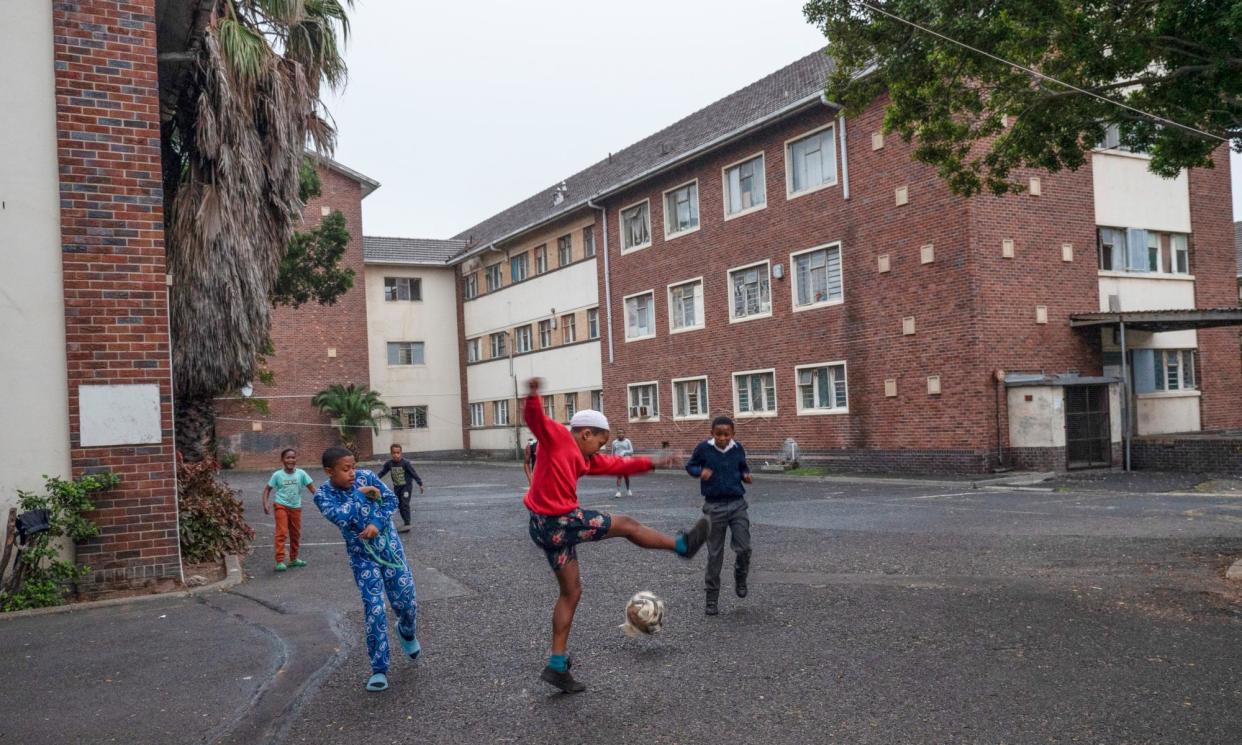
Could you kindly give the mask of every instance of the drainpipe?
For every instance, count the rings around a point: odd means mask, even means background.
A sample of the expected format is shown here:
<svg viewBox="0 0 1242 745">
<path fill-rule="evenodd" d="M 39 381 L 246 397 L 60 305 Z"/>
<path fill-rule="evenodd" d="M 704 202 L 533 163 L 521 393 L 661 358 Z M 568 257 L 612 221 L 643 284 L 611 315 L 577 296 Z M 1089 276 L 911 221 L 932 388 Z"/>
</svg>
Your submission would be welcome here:
<svg viewBox="0 0 1242 745">
<path fill-rule="evenodd" d="M 614 351 L 610 281 L 609 246 L 609 234 L 606 208 L 597 205 L 588 198 L 587 207 L 601 211 L 602 220 L 603 242 L 602 248 L 604 279 L 604 298 L 606 314 L 608 358 L 609 365 L 614 362 Z"/>
<path fill-rule="evenodd" d="M 842 114 L 838 116 L 840 136 L 841 152 L 842 177 L 843 183 L 843 200 L 850 200 L 848 161 L 848 154 L 845 116 Z M 821 99 L 826 103 L 826 96 L 821 96 Z"/>
<path fill-rule="evenodd" d="M 1122 370 L 1121 392 L 1122 428 L 1124 447 L 1124 454 L 1123 469 L 1128 472 L 1131 470 L 1130 400 L 1129 374 L 1125 326 L 1124 320 L 1119 320 L 1119 341 L 1121 350 Z"/>
</svg>

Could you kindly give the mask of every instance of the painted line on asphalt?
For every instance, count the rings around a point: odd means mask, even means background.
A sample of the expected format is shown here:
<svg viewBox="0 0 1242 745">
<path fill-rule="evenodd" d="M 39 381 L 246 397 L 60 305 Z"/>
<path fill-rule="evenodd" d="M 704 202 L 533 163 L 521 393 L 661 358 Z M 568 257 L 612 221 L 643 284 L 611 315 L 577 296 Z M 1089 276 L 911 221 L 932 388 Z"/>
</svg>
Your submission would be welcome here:
<svg viewBox="0 0 1242 745">
<path fill-rule="evenodd" d="M 946 498 L 966 496 L 978 496 L 978 491 L 943 494 L 927 495 L 908 497 L 898 497 L 884 501 L 890 502 L 907 501 L 926 500 Z"/>
</svg>

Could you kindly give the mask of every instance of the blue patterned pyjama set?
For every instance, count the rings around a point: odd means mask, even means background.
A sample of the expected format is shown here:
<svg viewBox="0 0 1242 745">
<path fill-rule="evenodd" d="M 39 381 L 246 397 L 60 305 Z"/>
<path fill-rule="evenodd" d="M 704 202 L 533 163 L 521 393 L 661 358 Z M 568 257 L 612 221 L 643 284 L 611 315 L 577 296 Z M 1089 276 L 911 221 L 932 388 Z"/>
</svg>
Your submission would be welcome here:
<svg viewBox="0 0 1242 745">
<path fill-rule="evenodd" d="M 417 632 L 416 617 L 417 608 L 415 583 L 406 561 L 402 545 L 391 523 L 391 517 L 399 504 L 393 491 L 368 470 L 357 470 L 353 490 L 338 489 L 326 480 L 318 488 L 314 497 L 315 504 L 324 516 L 340 529 L 364 608 L 367 649 L 373 673 L 386 673 L 389 667 L 390 654 L 384 598 L 385 594 L 398 618 L 397 631 L 408 640 L 414 638 Z M 381 533 L 373 541 L 373 546 L 385 545 L 389 547 L 382 555 L 388 562 L 401 565 L 400 570 L 385 566 L 372 560 L 358 534 L 369 525 L 375 525 Z M 363 486 L 376 486 L 384 497 L 379 501 L 372 501 L 358 489 Z"/>
</svg>

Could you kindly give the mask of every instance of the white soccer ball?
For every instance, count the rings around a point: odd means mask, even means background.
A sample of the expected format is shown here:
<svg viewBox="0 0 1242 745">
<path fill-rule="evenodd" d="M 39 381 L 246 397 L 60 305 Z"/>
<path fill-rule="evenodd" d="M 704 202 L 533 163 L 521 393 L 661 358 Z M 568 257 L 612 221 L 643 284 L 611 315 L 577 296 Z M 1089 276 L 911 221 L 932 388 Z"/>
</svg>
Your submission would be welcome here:
<svg viewBox="0 0 1242 745">
<path fill-rule="evenodd" d="M 640 633 L 649 635 L 662 630 L 665 612 L 665 602 L 650 591 L 642 591 L 635 594 L 626 605 L 626 623 L 620 626 L 627 636 L 636 636 Z"/>
</svg>

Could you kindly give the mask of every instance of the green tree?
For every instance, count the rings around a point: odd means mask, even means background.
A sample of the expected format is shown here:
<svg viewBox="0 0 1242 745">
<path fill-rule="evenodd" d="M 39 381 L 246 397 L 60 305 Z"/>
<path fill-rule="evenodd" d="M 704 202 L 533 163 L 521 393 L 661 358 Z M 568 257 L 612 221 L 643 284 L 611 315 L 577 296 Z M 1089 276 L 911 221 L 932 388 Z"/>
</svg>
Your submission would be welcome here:
<svg viewBox="0 0 1242 745">
<path fill-rule="evenodd" d="M 273 304 L 294 307 L 313 301 L 320 304 L 331 305 L 354 285 L 355 270 L 340 266 L 350 239 L 344 215 L 339 211 L 332 211 L 313 231 L 294 232 L 281 263 L 271 296 Z M 300 198 L 304 203 L 321 194 L 320 180 L 312 159 L 306 158 L 303 162 L 300 178 Z M 271 354 L 269 350 L 261 351 L 261 355 Z"/>
<path fill-rule="evenodd" d="M 1242 0 L 864 0 L 810 0 L 803 8 L 807 19 L 826 33 L 836 65 L 827 82 L 826 94 L 856 114 L 883 92 L 889 95 L 883 127 L 914 144 L 914 158 L 935 166 L 954 192 L 968 196 L 986 190 L 999 194 L 1022 188 L 1010 174 L 1025 167 L 1054 171 L 1080 168 L 1109 125 L 1118 126 L 1122 144 L 1151 153 L 1150 170 L 1167 178 L 1188 167 L 1212 167 L 1214 150 L 1226 140 L 1242 152 Z M 1066 83 L 1177 123 L 1219 136 L 1208 137 L 1070 89 L 958 45 L 880 13 L 876 8 Z"/>
<path fill-rule="evenodd" d="M 347 71 L 338 45 L 349 36 L 346 9 L 353 0 L 210 0 L 205 33 L 195 48 L 196 59 L 185 67 L 173 112 L 162 128 L 167 256 L 173 283 L 170 306 L 177 446 L 191 462 L 207 455 L 214 427 L 213 398 L 254 378 L 263 346 L 268 340 L 272 294 L 304 203 L 300 200 L 307 144 L 329 153 L 336 137 L 321 100 L 321 90 L 342 85 Z M 313 261 L 319 246 L 305 248 L 302 258 Z M 313 287 L 307 297 L 321 296 Z"/>
<path fill-rule="evenodd" d="M 333 384 L 313 397 L 311 403 L 323 413 L 332 418 L 337 428 L 343 445 L 357 456 L 356 434 L 358 430 L 369 428 L 376 434 L 379 430 L 379 424 L 384 421 L 394 421 L 390 409 L 381 399 L 379 394 L 365 386 Z"/>
</svg>

